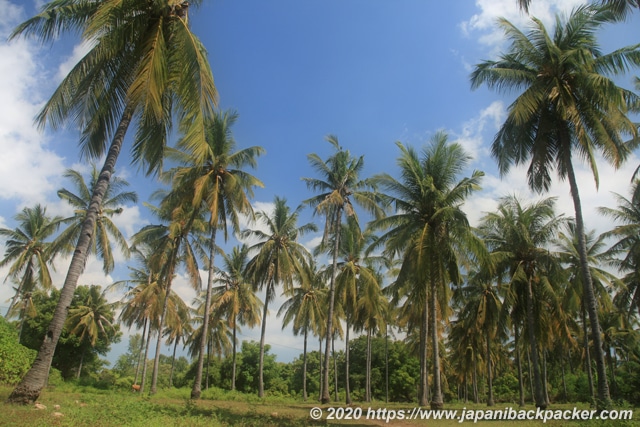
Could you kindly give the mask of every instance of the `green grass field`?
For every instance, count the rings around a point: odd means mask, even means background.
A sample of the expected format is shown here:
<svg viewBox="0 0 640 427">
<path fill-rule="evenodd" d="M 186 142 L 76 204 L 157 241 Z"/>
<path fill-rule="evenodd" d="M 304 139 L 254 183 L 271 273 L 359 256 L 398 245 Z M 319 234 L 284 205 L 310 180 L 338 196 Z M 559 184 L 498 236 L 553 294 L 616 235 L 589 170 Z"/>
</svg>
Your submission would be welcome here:
<svg viewBox="0 0 640 427">
<path fill-rule="evenodd" d="M 326 415 L 332 412 L 339 418 L 345 408 L 343 404 L 331 406 L 342 410 L 332 411 L 329 405 L 319 405 L 313 399 L 306 403 L 297 400 L 271 397 L 260 399 L 255 396 L 213 390 L 203 391 L 203 400 L 189 401 L 189 389 L 162 390 L 151 398 L 124 391 L 103 391 L 88 387 L 64 386 L 53 390 L 44 391 L 39 400 L 47 409 L 37 409 L 33 406 L 17 406 L 4 403 L 11 391 L 11 387 L 0 387 L 0 398 L 3 403 L 0 418 L 0 426 L 90 426 L 94 427 L 139 426 L 301 426 L 325 425 L 372 426 L 378 425 L 401 426 L 453 426 L 474 425 L 473 421 L 443 420 L 391 420 L 387 423 L 383 420 L 366 419 L 366 415 L 383 408 L 389 411 L 410 410 L 414 407 L 410 404 L 404 404 L 377 402 L 356 404 L 344 413 L 353 414 L 353 420 L 327 420 Z M 627 426 L 640 427 L 640 420 L 624 421 L 591 420 L 587 421 L 515 421 L 481 421 L 476 424 L 483 426 L 517 426 L 521 427 L 540 426 L 571 426 L 582 427 Z M 482 410 L 488 409 L 483 405 L 454 403 L 446 405 L 445 409 L 456 410 L 461 413 L 463 409 Z M 310 418 L 310 409 L 320 407 L 324 413 L 321 420 L 316 421 Z M 552 410 L 573 410 L 574 405 L 553 405 Z M 498 405 L 492 409 L 505 409 L 506 405 Z M 581 405 L 579 409 L 589 410 L 587 406 Z M 635 408 L 638 415 L 640 419 L 640 408 Z M 530 405 L 524 410 L 535 409 Z"/>
</svg>

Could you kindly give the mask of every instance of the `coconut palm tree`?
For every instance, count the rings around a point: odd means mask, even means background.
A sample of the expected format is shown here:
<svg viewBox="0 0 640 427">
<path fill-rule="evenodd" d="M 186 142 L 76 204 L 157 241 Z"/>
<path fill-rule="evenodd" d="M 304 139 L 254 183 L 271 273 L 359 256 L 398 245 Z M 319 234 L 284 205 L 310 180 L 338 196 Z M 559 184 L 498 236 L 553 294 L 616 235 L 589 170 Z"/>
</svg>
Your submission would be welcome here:
<svg viewBox="0 0 640 427">
<path fill-rule="evenodd" d="M 527 174 L 529 187 L 538 192 L 548 191 L 552 180 L 551 175 L 554 168 L 561 179 L 568 181 L 574 205 L 581 261 L 581 273 L 584 278 L 584 296 L 594 340 L 594 350 L 598 376 L 598 408 L 608 407 L 611 403 L 608 388 L 595 295 L 589 271 L 584 235 L 585 228 L 579 191 L 574 164 L 576 156 L 590 165 L 597 186 L 599 181 L 596 157 L 597 151 L 615 167 L 619 167 L 640 140 L 637 136 L 637 127 L 627 116 L 629 107 L 638 105 L 639 97 L 631 91 L 618 87 L 610 77 L 622 74 L 632 65 L 640 66 L 640 45 L 623 48 L 607 54 L 601 54 L 596 38 L 596 31 L 612 17 L 610 11 L 587 6 L 575 8 L 566 20 L 557 19 L 554 33 L 549 33 L 540 20 L 532 18 L 533 27 L 527 35 L 504 18 L 499 22 L 511 43 L 510 50 L 497 60 L 488 60 L 477 65 L 471 76 L 472 87 L 476 88 L 484 84 L 500 91 L 523 90 L 509 107 L 507 118 L 494 139 L 491 152 L 497 160 L 501 176 L 507 174 L 512 166 L 530 162 Z M 629 143 L 625 142 L 628 135 L 632 137 Z"/>
<path fill-rule="evenodd" d="M 372 187 L 370 180 L 361 180 L 359 176 L 364 166 L 364 157 L 353 158 L 348 150 L 344 150 L 340 145 L 336 136 L 331 135 L 326 138 L 336 152 L 323 161 L 315 152 L 307 156 L 313 169 L 320 174 L 320 178 L 303 178 L 309 189 L 321 193 L 302 202 L 314 209 L 314 213 L 325 216 L 325 227 L 321 247 L 327 249 L 332 257 L 332 274 L 328 291 L 327 335 L 326 339 L 328 343 L 333 330 L 335 295 L 335 280 L 338 272 L 337 265 L 343 214 L 357 218 L 353 202 L 364 208 L 377 217 L 383 216 L 376 193 L 371 191 Z M 329 383 L 329 360 L 330 350 L 327 344 L 325 350 L 322 403 L 330 402 Z M 333 246 L 328 248 L 328 240 L 332 236 Z"/>
<path fill-rule="evenodd" d="M 123 213 L 123 203 L 137 203 L 137 196 L 135 192 L 119 191 L 129 185 L 127 181 L 114 175 L 108 185 L 98 215 L 94 224 L 95 229 L 92 234 L 94 238 L 89 249 L 90 253 L 97 255 L 103 260 L 103 271 L 107 274 L 113 271 L 114 263 L 112 241 L 116 243 L 121 251 L 128 256 L 129 248 L 126 239 L 110 218 Z M 76 188 L 75 193 L 65 188 L 58 190 L 58 197 L 70 204 L 74 209 L 73 215 L 62 220 L 62 223 L 67 224 L 67 228 L 60 234 L 56 240 L 68 254 L 74 250 L 74 245 L 78 240 L 83 223 L 87 215 L 93 191 L 99 176 L 99 172 L 93 163 L 90 175 L 90 181 L 88 185 L 81 173 L 72 169 L 68 169 L 63 176 L 71 180 Z"/>
<path fill-rule="evenodd" d="M 622 255 L 622 258 L 614 262 L 619 271 L 628 273 L 622 278 L 626 288 L 620 292 L 618 299 L 630 312 L 634 307 L 640 315 L 640 180 L 636 179 L 632 185 L 631 191 L 632 197 L 628 199 L 618 194 L 614 194 L 619 205 L 615 208 L 600 207 L 599 212 L 604 215 L 615 220 L 618 224 L 611 230 L 605 233 L 603 237 L 613 238 L 617 239 L 608 252 L 613 255 Z"/>
<path fill-rule="evenodd" d="M 486 244 L 492 256 L 499 278 L 506 277 L 508 287 L 503 303 L 503 311 L 510 314 L 526 306 L 526 319 L 525 328 L 528 334 L 530 351 L 534 374 L 534 402 L 539 407 L 546 407 L 540 370 L 538 350 L 537 324 L 542 316 L 538 310 L 536 317 L 536 296 L 541 294 L 540 288 L 547 288 L 548 293 L 552 293 L 545 267 L 552 264 L 553 260 L 548 246 L 564 221 L 564 217 L 556 215 L 554 208 L 556 198 L 549 198 L 523 206 L 516 196 L 508 196 L 501 199 L 496 211 L 485 214 L 479 227 L 479 234 Z"/>
<path fill-rule="evenodd" d="M 390 259 L 400 253 L 403 262 L 396 282 L 409 284 L 416 287 L 411 293 L 424 299 L 422 332 L 426 334 L 429 329 L 427 325 L 427 310 L 431 313 L 430 337 L 433 348 L 433 395 L 430 404 L 433 409 L 441 409 L 443 405 L 441 382 L 438 330 L 439 318 L 444 322 L 448 316 L 448 287 L 450 283 L 456 284 L 461 283 L 460 266 L 469 250 L 480 251 L 482 246 L 471 232 L 466 216 L 461 207 L 468 196 L 480 188 L 479 183 L 484 173 L 475 170 L 470 177 L 459 178 L 471 159 L 459 143 L 449 143 L 446 134 L 438 132 L 420 154 L 414 149 L 397 142 L 401 154 L 398 160 L 401 177 L 400 181 L 387 174 L 375 177 L 376 182 L 384 189 L 387 202 L 395 207 L 395 214 L 372 222 L 371 227 L 375 230 L 386 230 L 380 238 Z M 426 367 L 426 344 L 429 337 L 425 335 L 422 342 L 425 346 L 421 351 L 421 363 Z M 426 404 L 426 388 L 421 397 L 421 404 Z M 426 370 L 420 382 L 426 384 Z"/>
<path fill-rule="evenodd" d="M 302 273 L 304 277 L 298 280 L 298 284 L 284 294 L 289 297 L 283 304 L 278 311 L 278 316 L 283 315 L 282 326 L 283 329 L 293 322 L 293 329 L 294 337 L 303 334 L 303 401 L 307 401 L 307 347 L 309 332 L 313 333 L 318 331 L 318 326 L 325 321 L 324 303 L 326 302 L 326 288 L 324 288 L 324 274 L 318 270 L 314 260 L 312 258 L 304 265 Z"/>
<path fill-rule="evenodd" d="M 92 285 L 89 289 L 84 301 L 79 302 L 79 304 L 69 310 L 69 316 L 66 324 L 71 333 L 77 335 L 81 342 L 87 338 L 92 348 L 96 345 L 97 340 L 101 336 L 107 339 L 114 333 L 109 334 L 106 330 L 117 331 L 117 327 L 114 323 L 114 303 L 109 303 L 105 295 L 106 291 L 99 286 Z M 77 378 L 80 378 L 86 349 L 82 352 L 77 373 Z"/>
<path fill-rule="evenodd" d="M 616 18 L 622 20 L 626 18 L 628 14 L 632 13 L 635 8 L 640 8 L 640 0 L 599 0 L 597 4 L 598 4 L 602 7 L 610 8 Z M 523 10 L 528 13 L 530 4 L 532 0 L 517 0 L 518 6 Z"/>
<path fill-rule="evenodd" d="M 51 242 L 47 240 L 58 230 L 62 217 L 49 217 L 46 213 L 46 208 L 38 204 L 31 208 L 27 207 L 14 217 L 19 224 L 15 229 L 0 228 L 0 236 L 6 239 L 5 257 L 0 261 L 0 269 L 10 265 L 6 280 L 10 278 L 17 283 L 16 291 L 7 311 L 7 317 L 17 301 L 39 288 L 48 290 L 52 284 L 49 268 L 56 254 Z"/>
<path fill-rule="evenodd" d="M 212 298 L 214 310 L 223 314 L 232 329 L 232 376 L 231 389 L 235 391 L 237 348 L 237 340 L 238 324 L 246 325 L 252 328 L 260 324 L 260 311 L 262 304 L 253 291 L 251 283 L 247 280 L 246 269 L 248 261 L 249 250 L 246 245 L 233 247 L 231 254 L 223 254 L 224 267 L 216 281 L 222 284 L 212 290 L 213 294 Z"/>
<path fill-rule="evenodd" d="M 264 397 L 264 382 L 263 378 L 264 356 L 264 348 L 268 310 L 268 304 L 274 300 L 277 285 L 282 284 L 286 293 L 294 287 L 294 279 L 302 277 L 303 266 L 310 254 L 304 246 L 298 242 L 298 238 L 308 232 L 316 230 L 316 226 L 310 222 L 299 227 L 297 223 L 301 207 L 291 212 L 285 199 L 276 196 L 274 200 L 274 208 L 272 212 L 261 211 L 255 214 L 257 221 L 267 229 L 250 229 L 242 231 L 242 238 L 257 238 L 257 242 L 248 249 L 255 254 L 247 265 L 247 273 L 257 290 L 266 290 L 263 305 L 259 363 L 259 397 Z"/>
<path fill-rule="evenodd" d="M 217 94 L 205 49 L 189 27 L 188 13 L 200 0 L 138 0 L 123 2 L 100 2 L 84 0 L 55 0 L 44 5 L 40 13 L 21 24 L 13 31 L 11 38 L 33 36 L 43 43 L 54 41 L 67 32 L 77 32 L 90 49 L 62 81 L 36 118 L 40 126 L 50 125 L 57 129 L 71 121 L 81 130 L 81 152 L 83 156 L 95 158 L 106 155 L 64 284 L 58 306 L 43 344 L 31 369 L 14 390 L 8 401 L 27 404 L 36 400 L 45 384 L 54 352 L 67 315 L 67 310 L 86 262 L 99 210 L 130 124 L 135 123 L 137 128 L 133 144 L 133 160 L 145 164 L 147 171 L 157 171 L 161 166 L 167 138 L 174 121 L 184 136 L 183 145 L 190 150 L 197 150 L 205 140 L 205 119 L 213 115 Z"/>
<path fill-rule="evenodd" d="M 215 275 L 214 260 L 216 245 L 216 231 L 221 230 L 226 243 L 228 236 L 228 226 L 235 232 L 239 232 L 239 215 L 253 216 L 253 212 L 249 199 L 253 194 L 253 187 L 264 187 L 263 183 L 243 169 L 247 167 L 256 168 L 256 158 L 264 153 L 264 148 L 255 146 L 236 151 L 236 143 L 230 129 L 237 119 L 237 113 L 229 111 L 215 113 L 212 120 L 206 123 L 206 147 L 193 152 L 174 152 L 173 157 L 182 164 L 171 172 L 173 179 L 173 185 L 176 190 L 184 192 L 184 196 L 191 199 L 187 201 L 197 208 L 203 207 L 208 212 L 210 232 L 208 258 L 208 276 L 205 300 L 205 306 L 211 307 L 211 294 Z M 198 357 L 195 378 L 190 397 L 197 400 L 200 396 L 206 339 L 201 341 L 201 352 Z M 204 311 L 203 336 L 208 337 L 207 329 L 209 312 Z"/>
</svg>

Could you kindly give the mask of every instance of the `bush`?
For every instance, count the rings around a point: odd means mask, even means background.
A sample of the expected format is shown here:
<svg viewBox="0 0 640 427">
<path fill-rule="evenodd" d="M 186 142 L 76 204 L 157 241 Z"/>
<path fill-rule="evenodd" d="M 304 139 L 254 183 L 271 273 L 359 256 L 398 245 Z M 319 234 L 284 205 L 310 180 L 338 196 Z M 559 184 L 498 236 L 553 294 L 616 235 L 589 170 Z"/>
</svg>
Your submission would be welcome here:
<svg viewBox="0 0 640 427">
<path fill-rule="evenodd" d="M 15 328 L 2 317 L 0 317 L 0 384 L 11 385 L 17 384 L 26 373 L 35 359 L 36 355 L 36 351 L 27 348 L 21 345 Z"/>
</svg>

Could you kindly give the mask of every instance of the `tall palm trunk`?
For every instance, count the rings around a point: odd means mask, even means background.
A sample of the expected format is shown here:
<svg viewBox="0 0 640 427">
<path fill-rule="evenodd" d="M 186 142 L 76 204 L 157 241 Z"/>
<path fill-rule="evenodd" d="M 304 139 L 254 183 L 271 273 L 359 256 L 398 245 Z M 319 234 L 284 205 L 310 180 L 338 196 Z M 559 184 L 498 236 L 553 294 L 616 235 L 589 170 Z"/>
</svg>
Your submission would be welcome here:
<svg viewBox="0 0 640 427">
<path fill-rule="evenodd" d="M 134 380 L 134 384 L 137 384 L 138 380 L 139 370 L 141 362 L 141 358 L 143 355 L 143 350 L 144 350 L 143 346 L 147 332 L 148 319 L 146 318 L 145 317 L 143 324 L 143 332 L 141 338 L 141 343 L 140 348 L 138 352 L 137 362 L 136 367 Z"/>
<path fill-rule="evenodd" d="M 366 369 L 365 382 L 365 398 L 366 402 L 370 402 L 372 397 L 371 394 L 371 332 L 369 328 L 367 331 L 367 336 L 366 359 L 366 366 L 365 371 Z"/>
<path fill-rule="evenodd" d="M 172 355 L 172 360 L 170 372 L 169 381 L 169 386 L 173 388 L 173 378 L 175 363 L 175 359 L 177 347 L 179 342 L 179 338 L 176 338 Z"/>
<path fill-rule="evenodd" d="M 341 225 L 342 207 L 337 207 L 333 220 L 334 226 L 334 234 L 335 238 L 332 265 L 332 275 L 330 283 L 328 297 L 329 305 L 327 323 L 325 354 L 321 403 L 325 404 L 330 402 L 329 378 L 330 349 L 328 344 L 333 334 L 333 323 L 335 296 L 335 283 L 337 275 L 337 262 L 339 253 L 340 235 Z"/>
<path fill-rule="evenodd" d="M 322 400 L 324 386 L 323 379 L 324 379 L 323 372 L 323 361 L 322 344 L 323 338 L 321 334 L 319 334 L 319 377 L 320 375 L 319 382 L 319 394 L 318 401 Z"/>
<path fill-rule="evenodd" d="M 151 395 L 156 393 L 157 389 L 157 381 L 162 342 L 162 331 L 169 303 L 173 276 L 178 257 L 177 257 L 180 244 L 180 239 L 176 242 L 176 246 L 172 252 L 169 267 L 169 271 L 166 277 L 167 282 L 163 306 L 159 323 L 154 362 L 151 385 L 149 393 Z"/>
<path fill-rule="evenodd" d="M 209 260 L 207 286 L 205 301 L 205 309 L 204 313 L 202 338 L 200 345 L 197 367 L 194 382 L 191 393 L 191 399 L 199 399 L 201 394 L 201 387 L 205 348 L 208 335 L 209 320 L 210 314 L 209 314 L 214 275 L 214 258 L 215 252 L 216 224 L 211 224 L 211 233 L 209 245 Z"/>
<path fill-rule="evenodd" d="M 595 404 L 595 394 L 593 378 L 591 358 L 590 353 L 589 338 L 587 322 L 586 317 L 587 317 L 586 310 L 583 303 L 582 306 L 582 314 L 583 336 L 583 344 L 585 359 L 585 370 L 587 374 L 588 382 L 589 386 L 591 403 Z"/>
<path fill-rule="evenodd" d="M 491 355 L 490 338 L 490 334 L 487 328 L 486 335 L 486 349 L 487 371 L 487 383 L 488 389 L 487 406 L 494 406 L 495 404 L 493 394 L 492 371 Z"/>
<path fill-rule="evenodd" d="M 337 359 L 335 349 L 335 334 L 332 338 L 332 353 L 334 378 L 334 400 L 337 401 L 339 400 L 338 384 L 338 380 Z"/>
<path fill-rule="evenodd" d="M 76 379 L 79 380 L 80 378 L 83 365 L 84 357 L 85 357 L 86 349 L 83 349 L 80 360 L 79 365 L 76 376 Z"/>
<path fill-rule="evenodd" d="M 433 358 L 433 394 L 430 403 L 431 410 L 432 409 L 438 410 L 443 408 L 444 404 L 443 400 L 441 384 L 439 348 L 438 336 L 437 296 L 437 281 L 435 277 L 432 277 L 431 282 L 430 310 L 431 312 L 431 331 Z M 432 270 L 432 274 L 436 274 L 437 270 Z"/>
<path fill-rule="evenodd" d="M 236 386 L 236 375 L 237 353 L 237 318 L 234 318 L 233 325 L 233 337 L 232 360 L 232 370 L 231 391 L 235 390 Z M 305 343 L 306 346 L 306 340 Z"/>
<path fill-rule="evenodd" d="M 106 192 L 124 141 L 125 134 L 131 122 L 134 110 L 128 105 L 124 111 L 113 138 L 98 179 L 94 187 L 92 196 L 76 247 L 74 251 L 56 309 L 37 356 L 31 368 L 14 389 L 7 400 L 8 402 L 26 404 L 32 403 L 36 401 L 47 382 L 51 364 L 56 347 L 67 317 L 69 308 L 80 276 L 84 270 L 93 238 L 94 228 L 103 199 Z"/>
<path fill-rule="evenodd" d="M 266 329 L 266 325 L 268 309 L 268 302 L 271 296 L 271 289 L 270 285 L 267 285 L 263 310 L 260 344 L 259 367 L 259 384 L 258 395 L 261 399 L 264 395 L 264 378 L 263 374 L 264 362 L 264 352 Z"/>
<path fill-rule="evenodd" d="M 143 365 L 140 392 L 141 395 L 144 391 L 144 390 L 146 383 L 146 378 L 148 359 L 148 355 L 151 339 L 152 334 L 151 333 L 151 327 L 149 327 L 149 330 L 147 336 L 147 340 L 145 346 L 143 361 Z"/>
<path fill-rule="evenodd" d="M 531 272 L 527 281 L 527 325 L 531 358 L 531 364 L 533 369 L 534 401 L 536 406 L 545 410 L 546 407 L 542 385 L 537 345 L 537 340 L 535 334 L 535 329 L 533 295 L 533 288 Z"/>
<path fill-rule="evenodd" d="M 420 329 L 419 346 L 420 344 L 420 379 L 419 402 L 419 406 L 427 406 L 428 402 L 428 378 L 427 359 L 428 355 L 427 353 L 428 331 L 428 298 L 425 297 L 423 314 Z"/>
<path fill-rule="evenodd" d="M 345 403 L 349 406 L 352 402 L 350 394 L 349 376 L 350 378 L 349 369 L 349 362 L 350 364 L 349 355 L 350 357 L 349 348 L 349 332 L 350 328 L 349 323 L 349 316 L 347 316 L 346 326 L 345 343 Z"/>
<path fill-rule="evenodd" d="M 580 268 L 583 279 L 583 292 L 584 302 L 588 312 L 594 346 L 594 358 L 596 362 L 598 387 L 597 385 L 598 395 L 596 405 L 599 410 L 606 409 L 612 406 L 607 378 L 604 353 L 602 344 L 601 331 L 598 316 L 597 304 L 591 276 L 589 266 L 581 204 L 577 182 L 571 159 L 567 162 L 567 175 L 569 182 L 575 210 L 576 233 L 578 237 L 578 249 L 580 257 Z"/>
<path fill-rule="evenodd" d="M 516 362 L 518 371 L 519 395 L 519 406 L 522 407 L 525 405 L 524 389 L 524 385 L 522 365 L 522 361 L 520 351 L 520 338 L 518 325 L 514 323 L 514 331 L 515 337 L 514 341 Z"/>
<path fill-rule="evenodd" d="M 303 379 L 302 377 L 303 385 L 303 401 L 307 401 L 307 353 L 308 331 L 308 327 L 305 326 L 304 331 L 303 355 Z"/>
</svg>

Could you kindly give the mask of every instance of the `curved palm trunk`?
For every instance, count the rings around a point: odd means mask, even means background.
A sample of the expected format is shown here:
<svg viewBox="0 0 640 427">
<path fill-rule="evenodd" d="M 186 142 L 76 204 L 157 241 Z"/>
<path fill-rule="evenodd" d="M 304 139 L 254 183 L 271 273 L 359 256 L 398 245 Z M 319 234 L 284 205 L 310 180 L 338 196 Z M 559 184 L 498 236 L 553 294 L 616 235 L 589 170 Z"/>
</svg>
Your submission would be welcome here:
<svg viewBox="0 0 640 427">
<path fill-rule="evenodd" d="M 350 394 L 350 389 L 349 380 L 350 376 L 349 371 L 349 332 L 350 328 L 347 316 L 346 328 L 345 343 L 345 403 L 349 406 L 352 402 Z"/>
<path fill-rule="evenodd" d="M 535 326 L 534 315 L 533 298 L 532 279 L 530 276 L 527 282 L 527 325 L 531 358 L 531 363 L 533 371 L 534 401 L 536 406 L 545 410 L 546 406 L 542 385 L 537 345 L 537 340 L 535 334 Z"/>
<path fill-rule="evenodd" d="M 212 225 L 210 240 L 208 273 L 207 286 L 205 301 L 205 309 L 203 323 L 203 333 L 202 335 L 203 339 L 201 340 L 196 373 L 191 393 L 191 399 L 199 399 L 201 395 L 201 387 L 205 348 L 207 339 L 204 338 L 208 336 L 209 316 L 210 318 L 209 310 L 211 299 L 214 275 L 214 262 L 215 248 L 216 226 Z"/>
<path fill-rule="evenodd" d="M 589 344 L 589 337 L 586 316 L 587 318 L 586 310 L 583 303 L 582 308 L 582 314 L 583 336 L 583 345 L 585 357 L 585 370 L 587 373 L 588 380 L 590 393 L 591 403 L 595 405 L 595 395 L 594 384 L 593 380 L 592 367 Z"/>
<path fill-rule="evenodd" d="M 430 309 L 431 313 L 431 331 L 433 358 L 433 393 L 430 405 L 431 409 L 439 410 L 444 407 L 441 385 L 439 347 L 438 339 L 437 324 L 438 319 L 437 312 L 437 281 L 432 277 L 431 284 Z"/>
<path fill-rule="evenodd" d="M 263 310 L 263 314 L 261 332 L 260 346 L 259 365 L 259 384 L 258 395 L 260 398 L 264 397 L 264 379 L 263 375 L 264 361 L 264 352 L 266 329 L 266 325 L 268 309 L 268 302 L 270 298 L 271 294 L 271 290 L 268 284 L 266 291 Z"/>
<path fill-rule="evenodd" d="M 93 235 L 95 225 L 101 205 L 123 144 L 125 135 L 133 117 L 133 108 L 126 106 L 113 138 L 99 176 L 94 188 L 91 200 L 86 217 L 82 225 L 80 236 L 74 251 L 55 312 L 37 356 L 31 368 L 14 389 L 6 401 L 13 403 L 28 404 L 36 401 L 47 382 L 52 359 L 61 333 L 63 328 L 78 280 L 84 270 Z"/>
<path fill-rule="evenodd" d="M 491 354 L 490 341 L 491 343 L 489 331 L 487 329 L 486 336 L 486 348 L 487 370 L 487 381 L 488 389 L 487 406 L 494 406 L 495 404 L 493 395 L 492 380 L 492 371 Z"/>
<path fill-rule="evenodd" d="M 596 405 L 599 410 L 609 408 L 612 404 L 607 379 L 604 353 L 602 344 L 601 331 L 598 317 L 597 304 L 589 267 L 584 228 L 584 223 L 578 187 L 572 163 L 569 159 L 567 163 L 567 175 L 569 182 L 574 205 L 575 213 L 576 231 L 578 238 L 578 249 L 580 257 L 580 268 L 583 279 L 583 293 L 584 301 L 589 317 L 594 347 L 594 358 L 596 362 L 598 387 L 597 385 L 598 395 Z"/>
<path fill-rule="evenodd" d="M 147 332 L 147 328 L 148 320 L 149 319 L 145 318 L 143 324 L 143 332 L 141 338 L 141 345 L 138 354 L 136 367 L 134 380 L 134 384 L 137 384 L 138 380 L 140 364 L 141 362 L 141 358 L 143 355 L 143 349 L 142 345 L 145 341 L 145 339 Z"/>
<path fill-rule="evenodd" d="M 323 376 L 323 383 L 321 399 L 321 403 L 325 404 L 331 401 L 329 389 L 329 375 L 330 349 L 328 344 L 333 335 L 333 321 L 335 297 L 335 283 L 337 275 L 337 264 L 340 239 L 340 233 L 342 208 L 338 207 L 333 220 L 334 226 L 335 239 L 332 264 L 332 275 L 330 283 L 328 296 L 329 300 L 329 306 L 327 322 L 325 353 Z"/>
</svg>

